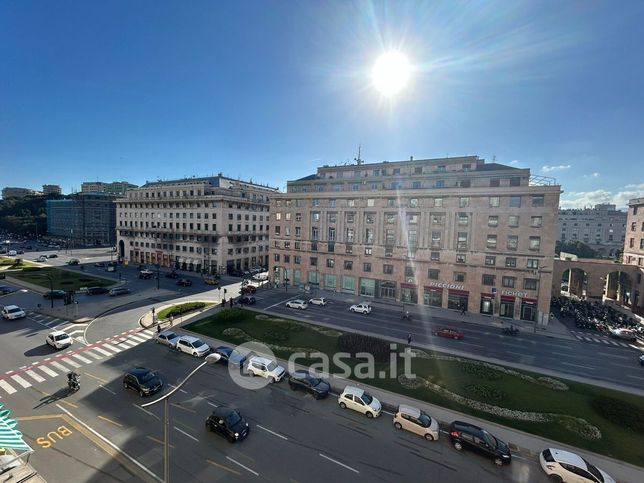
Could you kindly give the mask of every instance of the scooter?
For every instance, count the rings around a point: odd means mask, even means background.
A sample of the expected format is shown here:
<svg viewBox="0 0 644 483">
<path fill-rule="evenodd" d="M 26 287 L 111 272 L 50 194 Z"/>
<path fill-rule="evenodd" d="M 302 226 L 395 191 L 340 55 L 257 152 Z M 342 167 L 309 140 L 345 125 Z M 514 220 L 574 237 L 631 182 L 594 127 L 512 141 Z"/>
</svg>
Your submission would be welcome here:
<svg viewBox="0 0 644 483">
<path fill-rule="evenodd" d="M 512 327 L 504 327 L 502 330 L 502 334 L 505 335 L 515 336 L 518 334 L 519 330 L 519 329 Z"/>
<path fill-rule="evenodd" d="M 67 374 L 68 378 L 68 385 L 69 389 L 73 392 L 78 391 L 80 387 L 80 375 L 74 372 L 71 372 Z"/>
</svg>

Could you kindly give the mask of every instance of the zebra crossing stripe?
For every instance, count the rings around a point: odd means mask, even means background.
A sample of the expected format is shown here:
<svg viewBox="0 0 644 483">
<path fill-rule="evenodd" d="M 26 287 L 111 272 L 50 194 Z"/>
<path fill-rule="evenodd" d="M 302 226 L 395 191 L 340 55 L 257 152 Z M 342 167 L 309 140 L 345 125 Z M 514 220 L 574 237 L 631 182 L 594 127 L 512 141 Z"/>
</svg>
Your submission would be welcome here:
<svg viewBox="0 0 644 483">
<path fill-rule="evenodd" d="M 56 361 L 52 361 L 50 364 L 64 373 L 66 373 L 70 370 L 69 369 L 58 362 Z"/>
<path fill-rule="evenodd" d="M 10 384 L 3 380 L 0 380 L 0 388 L 1 388 L 7 392 L 8 394 L 12 394 L 16 392 L 16 388 L 15 390 Z"/>
<path fill-rule="evenodd" d="M 132 335 L 129 339 L 132 340 L 136 341 L 138 343 L 142 343 L 147 341 L 147 339 L 146 339 Z"/>
<path fill-rule="evenodd" d="M 127 349 L 128 349 L 138 344 L 127 339 L 122 339 L 116 342 L 119 347 L 123 347 Z"/>
<path fill-rule="evenodd" d="M 31 386 L 31 384 L 27 381 L 18 375 L 14 375 L 10 377 L 12 378 L 12 379 L 24 388 L 32 387 Z"/>
<path fill-rule="evenodd" d="M 118 353 L 122 351 L 123 349 L 117 347 L 109 343 L 103 343 L 101 347 L 112 351 L 116 353 Z"/>
<path fill-rule="evenodd" d="M 84 352 L 84 354 L 89 355 L 95 359 L 98 360 L 102 360 L 103 358 L 104 357 L 100 355 L 95 353 L 91 350 L 88 350 Z"/>
<path fill-rule="evenodd" d="M 32 370 L 26 370 L 25 373 L 35 380 L 37 382 L 43 382 L 45 379 L 37 374 Z"/>
<path fill-rule="evenodd" d="M 69 331 L 66 333 L 71 336 L 72 336 L 76 334 L 82 333 L 85 331 L 82 329 L 77 329 L 79 330 Z"/>
<path fill-rule="evenodd" d="M 605 340 L 601 339 L 603 340 L 600 341 L 606 344 L 609 345 L 609 342 Z"/>
<path fill-rule="evenodd" d="M 84 357 L 79 354 L 72 354 L 72 358 L 73 357 L 77 359 L 86 364 L 88 364 L 92 362 L 90 359 Z"/>
<path fill-rule="evenodd" d="M 102 355 L 107 357 L 111 357 L 113 354 L 99 347 L 94 347 L 90 350 L 93 351 L 95 351 Z"/>
<path fill-rule="evenodd" d="M 629 347 L 636 349 L 640 349 L 639 347 L 634 345 L 635 344 L 628 344 Z"/>
<path fill-rule="evenodd" d="M 612 341 L 609 341 L 610 343 L 616 346 L 619 346 L 620 344 L 616 342 Z"/>
<path fill-rule="evenodd" d="M 57 322 L 61 322 L 60 319 L 58 319 L 56 318 L 44 323 L 46 326 L 51 327 L 52 325 L 56 325 L 53 323 Z"/>
<path fill-rule="evenodd" d="M 66 358 L 62 360 L 67 364 L 71 365 L 74 368 L 78 368 L 81 366 L 70 358 Z"/>
<path fill-rule="evenodd" d="M 39 367 L 37 368 L 46 374 L 52 377 L 56 377 L 58 374 L 49 368 L 45 365 L 37 366 Z"/>
<path fill-rule="evenodd" d="M 588 337 L 583 337 L 586 341 L 593 342 L 594 342 L 594 339 L 592 339 Z"/>
</svg>

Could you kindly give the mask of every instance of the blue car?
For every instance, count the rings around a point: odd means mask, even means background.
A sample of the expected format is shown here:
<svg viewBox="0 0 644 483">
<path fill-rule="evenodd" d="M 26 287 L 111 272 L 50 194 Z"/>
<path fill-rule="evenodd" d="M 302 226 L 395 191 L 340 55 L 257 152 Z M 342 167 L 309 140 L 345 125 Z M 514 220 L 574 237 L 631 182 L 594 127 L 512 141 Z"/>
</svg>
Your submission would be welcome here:
<svg viewBox="0 0 644 483">
<path fill-rule="evenodd" d="M 245 362 L 247 358 L 235 349 L 227 346 L 220 346 L 214 349 L 214 353 L 221 355 L 219 362 L 238 367 L 242 367 Z"/>
</svg>

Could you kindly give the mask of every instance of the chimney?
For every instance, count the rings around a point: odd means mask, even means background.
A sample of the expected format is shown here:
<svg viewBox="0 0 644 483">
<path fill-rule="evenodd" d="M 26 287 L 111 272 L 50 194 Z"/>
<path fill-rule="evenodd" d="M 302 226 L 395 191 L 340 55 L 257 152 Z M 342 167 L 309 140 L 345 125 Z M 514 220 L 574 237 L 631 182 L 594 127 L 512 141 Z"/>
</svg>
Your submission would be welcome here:
<svg viewBox="0 0 644 483">
<path fill-rule="evenodd" d="M 413 161 L 413 156 L 410 156 L 410 161 Z"/>
</svg>

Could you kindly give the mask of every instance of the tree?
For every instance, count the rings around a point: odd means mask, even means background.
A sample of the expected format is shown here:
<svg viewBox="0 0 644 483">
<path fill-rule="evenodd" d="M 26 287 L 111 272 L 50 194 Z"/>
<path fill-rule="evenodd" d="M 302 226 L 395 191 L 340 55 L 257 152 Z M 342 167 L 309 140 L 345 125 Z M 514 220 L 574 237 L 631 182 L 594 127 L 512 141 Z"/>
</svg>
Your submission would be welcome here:
<svg viewBox="0 0 644 483">
<path fill-rule="evenodd" d="M 555 249 L 556 254 L 563 252 L 570 253 L 576 255 L 581 258 L 599 258 L 598 253 L 589 246 L 584 243 L 580 241 L 576 241 L 564 242 L 557 241 Z"/>
</svg>

